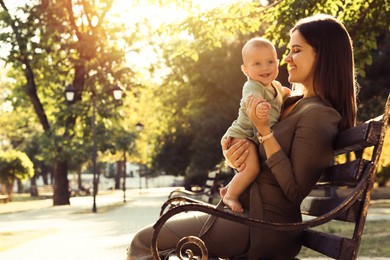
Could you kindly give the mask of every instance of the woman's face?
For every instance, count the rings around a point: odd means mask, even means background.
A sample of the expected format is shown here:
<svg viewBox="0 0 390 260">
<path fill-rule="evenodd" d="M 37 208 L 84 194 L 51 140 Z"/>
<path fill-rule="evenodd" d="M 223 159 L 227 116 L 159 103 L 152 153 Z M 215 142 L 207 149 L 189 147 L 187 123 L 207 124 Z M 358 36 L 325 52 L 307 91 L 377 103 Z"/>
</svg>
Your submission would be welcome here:
<svg viewBox="0 0 390 260">
<path fill-rule="evenodd" d="M 289 82 L 299 83 L 303 84 L 308 91 L 313 91 L 313 79 L 316 54 L 312 46 L 308 44 L 298 30 L 296 30 L 291 34 L 289 46 L 290 51 L 288 55 L 285 59 L 285 61 L 288 65 L 289 79 L 288 77 Z"/>
</svg>

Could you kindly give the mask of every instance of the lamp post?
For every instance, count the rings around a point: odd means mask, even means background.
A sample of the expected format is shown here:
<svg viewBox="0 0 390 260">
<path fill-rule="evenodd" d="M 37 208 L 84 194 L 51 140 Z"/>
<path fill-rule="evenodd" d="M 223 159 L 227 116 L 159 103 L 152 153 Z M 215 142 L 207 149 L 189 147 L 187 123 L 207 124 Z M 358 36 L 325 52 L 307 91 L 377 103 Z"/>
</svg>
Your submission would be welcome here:
<svg viewBox="0 0 390 260">
<path fill-rule="evenodd" d="M 126 202 L 126 159 L 127 161 L 126 156 L 126 150 L 124 150 L 123 153 L 123 184 L 122 188 L 123 192 L 123 202 Z"/>
<path fill-rule="evenodd" d="M 123 154 L 123 158 L 124 162 L 123 169 L 123 184 L 122 188 L 123 192 L 123 202 L 126 202 L 126 160 L 127 162 L 126 156 L 126 152 L 124 149 Z M 142 131 L 144 127 L 142 123 L 139 122 L 136 124 L 136 128 L 137 132 L 141 132 Z"/>
<path fill-rule="evenodd" d="M 93 145 L 92 153 L 93 171 L 93 206 L 92 210 L 95 214 L 97 211 L 96 201 L 97 189 L 97 184 L 98 186 L 96 174 L 97 175 L 97 148 L 96 127 L 96 96 L 94 92 L 92 92 L 92 102 L 93 106 L 91 123 L 92 127 Z"/>
<path fill-rule="evenodd" d="M 141 192 L 142 185 L 141 178 L 141 167 L 139 164 L 139 191 Z M 144 126 L 142 123 L 138 122 L 136 125 L 136 129 L 139 131 L 143 130 Z"/>
<path fill-rule="evenodd" d="M 96 122 L 96 96 L 95 91 L 92 91 L 92 116 L 91 120 L 92 134 L 93 147 L 92 152 L 93 174 L 93 203 L 92 212 L 97 213 L 96 199 L 98 183 L 97 174 L 97 145 Z M 75 90 L 72 85 L 68 85 L 65 90 L 66 100 L 71 103 L 74 99 L 75 95 Z M 113 94 L 115 99 L 121 99 L 123 90 L 118 86 L 117 85 L 112 88 Z"/>
</svg>

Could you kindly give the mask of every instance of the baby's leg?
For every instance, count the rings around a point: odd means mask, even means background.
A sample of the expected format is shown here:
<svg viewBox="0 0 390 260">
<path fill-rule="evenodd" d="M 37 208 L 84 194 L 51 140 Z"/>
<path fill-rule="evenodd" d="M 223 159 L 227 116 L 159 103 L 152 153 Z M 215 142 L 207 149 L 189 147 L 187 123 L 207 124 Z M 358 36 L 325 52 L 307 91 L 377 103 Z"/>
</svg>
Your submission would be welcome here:
<svg viewBox="0 0 390 260">
<path fill-rule="evenodd" d="M 228 184 L 226 193 L 223 197 L 223 201 L 225 205 L 232 209 L 232 211 L 237 212 L 242 212 L 243 209 L 239 201 L 239 197 L 250 184 L 254 181 L 260 170 L 260 164 L 258 156 L 257 147 L 252 141 L 250 143 L 248 150 L 249 151 L 248 156 L 245 161 L 245 168 L 243 171 L 236 173 L 230 183 Z M 232 142 L 233 144 L 240 140 L 235 138 Z"/>
<path fill-rule="evenodd" d="M 227 184 L 227 185 L 221 188 L 220 187 L 219 193 L 220 191 L 220 195 L 222 198 L 226 195 L 228 188 L 229 184 Z"/>
</svg>

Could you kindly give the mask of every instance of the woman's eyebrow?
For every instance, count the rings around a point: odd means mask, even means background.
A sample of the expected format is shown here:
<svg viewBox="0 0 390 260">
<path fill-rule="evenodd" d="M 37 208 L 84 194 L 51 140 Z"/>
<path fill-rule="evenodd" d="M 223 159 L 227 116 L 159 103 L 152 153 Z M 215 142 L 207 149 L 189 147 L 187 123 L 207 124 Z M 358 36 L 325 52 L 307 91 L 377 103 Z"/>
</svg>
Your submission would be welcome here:
<svg viewBox="0 0 390 260">
<path fill-rule="evenodd" d="M 290 47 L 292 48 L 298 48 L 296 47 L 301 48 L 302 48 L 302 46 L 298 44 L 295 44 Z"/>
</svg>

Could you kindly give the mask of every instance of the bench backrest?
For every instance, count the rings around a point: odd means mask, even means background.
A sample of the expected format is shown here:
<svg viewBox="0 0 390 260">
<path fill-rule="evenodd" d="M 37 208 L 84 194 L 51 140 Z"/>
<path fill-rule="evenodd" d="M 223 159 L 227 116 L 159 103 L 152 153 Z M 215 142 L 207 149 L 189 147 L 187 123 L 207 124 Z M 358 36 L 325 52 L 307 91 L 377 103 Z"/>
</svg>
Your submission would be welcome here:
<svg viewBox="0 0 390 260">
<path fill-rule="evenodd" d="M 314 192 L 303 201 L 301 205 L 301 210 L 302 214 L 326 219 L 330 215 L 336 215 L 334 219 L 344 222 L 353 223 L 354 230 L 350 237 L 346 237 L 328 232 L 308 229 L 303 232 L 302 241 L 302 245 L 335 259 L 356 259 L 365 223 L 376 173 L 388 124 L 390 109 L 390 96 L 389 94 L 383 116 L 339 133 L 335 141 L 335 154 L 336 158 L 335 163 L 327 168 L 317 184 L 317 188 L 323 190 L 323 192 Z M 334 191 L 343 191 L 344 196 L 341 196 Z M 338 162 L 341 158 L 345 160 L 342 163 Z"/>
</svg>

